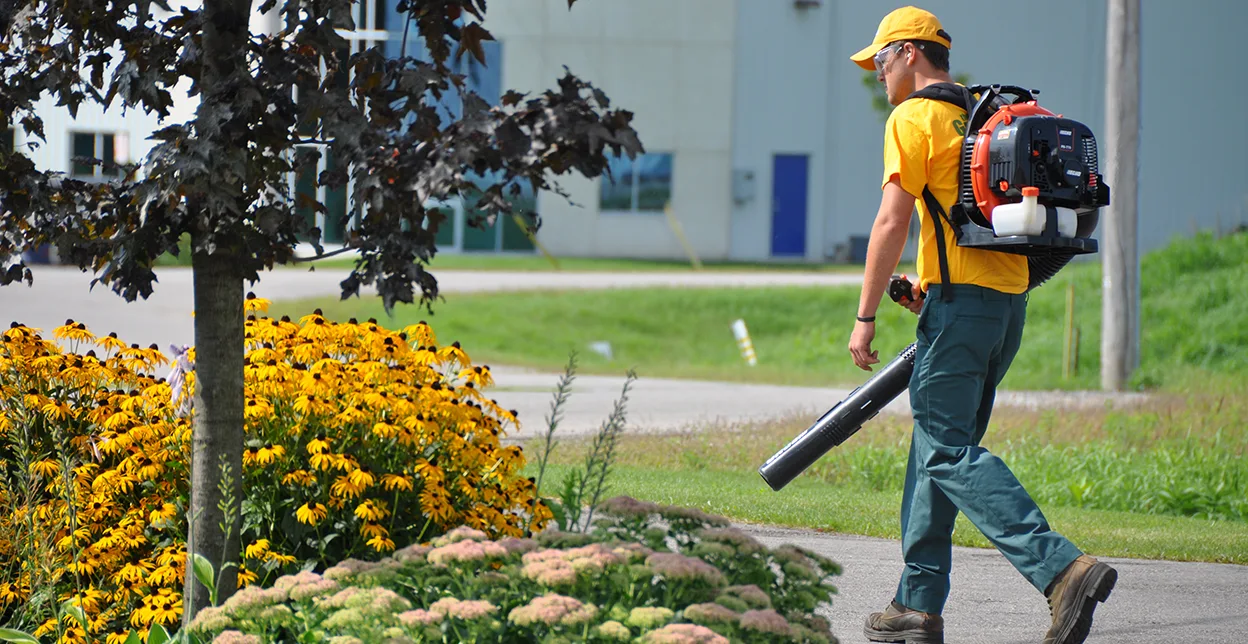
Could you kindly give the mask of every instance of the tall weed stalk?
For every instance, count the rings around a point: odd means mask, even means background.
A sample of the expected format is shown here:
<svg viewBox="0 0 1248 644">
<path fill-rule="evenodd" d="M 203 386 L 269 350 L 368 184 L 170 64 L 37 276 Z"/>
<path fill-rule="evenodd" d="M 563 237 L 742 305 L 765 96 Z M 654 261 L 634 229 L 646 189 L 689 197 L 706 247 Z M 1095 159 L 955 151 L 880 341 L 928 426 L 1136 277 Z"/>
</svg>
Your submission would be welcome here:
<svg viewBox="0 0 1248 644">
<path fill-rule="evenodd" d="M 557 499 L 547 499 L 559 530 L 585 532 L 589 529 L 595 510 L 609 488 L 608 481 L 615 459 L 620 436 L 626 426 L 626 407 L 629 391 L 637 376 L 635 370 L 629 369 L 620 396 L 614 403 L 612 413 L 600 426 L 588 448 L 582 468 L 570 468 L 561 482 Z M 561 419 L 560 413 L 570 394 L 570 384 L 575 377 L 576 355 L 574 351 L 570 356 L 555 392 L 551 413 L 547 418 L 547 430 L 543 436 L 538 458 L 537 495 L 542 496 L 541 487 L 546 467 L 557 443 L 554 438 L 555 430 Z"/>
</svg>

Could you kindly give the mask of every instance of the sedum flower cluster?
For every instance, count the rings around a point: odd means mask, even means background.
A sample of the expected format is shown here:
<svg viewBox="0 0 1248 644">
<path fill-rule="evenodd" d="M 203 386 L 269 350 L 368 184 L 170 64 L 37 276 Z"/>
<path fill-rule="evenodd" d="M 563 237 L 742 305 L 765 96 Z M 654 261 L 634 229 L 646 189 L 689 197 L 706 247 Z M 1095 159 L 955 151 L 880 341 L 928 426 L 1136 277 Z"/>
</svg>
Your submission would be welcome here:
<svg viewBox="0 0 1248 644">
<path fill-rule="evenodd" d="M 815 610 L 827 607 L 828 577 L 837 572 L 833 563 L 801 548 L 786 545 L 771 550 L 741 531 L 724 526 L 718 518 L 707 516 L 706 523 L 668 531 L 673 543 L 721 544 L 738 556 L 761 556 L 773 576 L 755 578 L 749 569 L 724 570 L 686 549 L 680 552 L 617 539 L 605 530 L 573 535 L 547 530 L 531 538 L 492 538 L 482 531 L 462 525 L 426 543 L 406 546 L 377 561 L 347 560 L 319 574 L 308 572 L 280 577 L 269 591 L 251 586 L 219 608 L 199 614 L 190 631 L 204 640 L 253 636 L 263 641 L 458 642 L 610 642 L 731 644 L 835 643 L 828 621 Z M 812 610 L 793 609 L 791 597 L 803 594 L 824 599 Z M 654 510 L 692 517 L 693 512 L 657 505 Z M 802 572 L 789 578 L 784 567 L 802 566 Z M 628 508 L 631 500 L 617 499 L 606 505 Z"/>
<path fill-rule="evenodd" d="M 458 343 L 439 346 L 431 327 L 423 322 L 393 332 L 374 321 L 334 323 L 317 311 L 297 320 L 264 316 L 268 301 L 249 295 L 245 305 L 245 446 L 241 476 L 245 493 L 239 585 L 265 585 L 286 572 L 386 556 L 399 544 L 427 541 L 461 525 L 490 537 L 518 537 L 543 528 L 552 517 L 521 470 L 526 463 L 520 447 L 501 444 L 516 418 L 484 393 L 494 383 L 488 367 L 474 365 Z M 175 626 L 181 619 L 189 487 L 188 469 L 194 384 L 194 347 L 172 360 L 156 348 L 123 343 L 115 334 L 99 336 L 70 319 L 47 339 L 38 330 L 14 323 L 0 335 L 0 623 L 63 641 L 123 642 L 133 630 L 144 636 L 153 625 Z M 57 611 L 68 600 L 86 614 L 90 635 L 72 618 Z M 498 543 L 469 541 L 493 555 Z M 314 591 L 302 584 L 287 592 L 308 595 Z M 477 555 L 449 550 L 449 558 Z M 166 379 L 156 371 L 173 366 Z"/>
</svg>

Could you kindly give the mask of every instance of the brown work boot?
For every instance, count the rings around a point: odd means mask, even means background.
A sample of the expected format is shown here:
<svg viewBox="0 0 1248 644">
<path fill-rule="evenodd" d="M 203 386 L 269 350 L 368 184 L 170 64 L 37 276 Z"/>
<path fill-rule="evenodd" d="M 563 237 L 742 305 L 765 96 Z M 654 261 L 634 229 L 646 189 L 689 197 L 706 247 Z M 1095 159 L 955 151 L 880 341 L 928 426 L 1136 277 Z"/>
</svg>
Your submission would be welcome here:
<svg viewBox="0 0 1248 644">
<path fill-rule="evenodd" d="M 1064 570 L 1054 581 L 1046 594 L 1052 618 L 1052 624 L 1044 639 L 1044 644 L 1083 644 L 1090 631 L 1097 603 L 1106 601 L 1117 580 L 1117 570 L 1087 555 L 1082 555 Z"/>
<path fill-rule="evenodd" d="M 898 603 L 894 600 L 884 612 L 872 613 L 867 619 L 863 632 L 869 641 L 908 644 L 943 644 L 943 619 L 940 615 L 915 611 Z"/>
</svg>

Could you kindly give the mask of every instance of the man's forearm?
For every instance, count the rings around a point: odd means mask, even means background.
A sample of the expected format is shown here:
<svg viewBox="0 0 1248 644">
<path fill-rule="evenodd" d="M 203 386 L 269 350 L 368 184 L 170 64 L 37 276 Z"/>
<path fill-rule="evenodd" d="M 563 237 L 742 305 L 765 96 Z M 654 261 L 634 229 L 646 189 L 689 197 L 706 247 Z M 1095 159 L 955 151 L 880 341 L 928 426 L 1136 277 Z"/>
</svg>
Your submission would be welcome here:
<svg viewBox="0 0 1248 644">
<path fill-rule="evenodd" d="M 877 217 L 869 239 L 863 285 L 857 315 L 867 317 L 875 315 L 890 278 L 898 264 L 908 236 L 909 222 L 895 218 Z"/>
</svg>

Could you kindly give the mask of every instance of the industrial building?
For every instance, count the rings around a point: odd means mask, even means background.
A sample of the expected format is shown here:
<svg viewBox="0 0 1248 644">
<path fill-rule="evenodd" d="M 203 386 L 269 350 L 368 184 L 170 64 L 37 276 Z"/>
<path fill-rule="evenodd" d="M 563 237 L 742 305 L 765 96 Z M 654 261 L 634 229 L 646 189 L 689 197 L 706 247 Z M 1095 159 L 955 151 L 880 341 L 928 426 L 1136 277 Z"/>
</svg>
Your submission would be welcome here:
<svg viewBox="0 0 1248 644">
<path fill-rule="evenodd" d="M 847 57 L 872 39 L 880 18 L 900 3 L 869 0 L 578 0 L 570 10 L 567 0 L 501 0 L 489 3 L 485 26 L 498 40 L 488 44 L 486 66 L 466 58 L 466 72 L 487 101 L 510 89 L 536 93 L 555 86 L 565 67 L 605 91 L 616 106 L 632 111 L 647 154 L 635 160 L 614 159 L 615 180 L 557 177 L 572 201 L 552 193 L 531 195 L 544 222 L 537 239 L 556 256 L 685 258 L 674 222 L 702 260 L 860 261 L 879 201 L 884 113 L 873 108 L 869 80 Z M 1144 252 L 1200 229 L 1228 228 L 1248 220 L 1248 170 L 1236 151 L 1248 142 L 1248 121 L 1226 116 L 1247 102 L 1235 51 L 1239 26 L 1248 20 L 1248 4 L 1206 0 L 1142 0 L 1142 99 L 1139 191 L 1139 249 Z M 1042 105 L 1104 133 L 1106 8 L 1104 0 L 1055 0 L 1043 4 L 1006 0 L 987 5 L 963 0 L 932 0 L 920 5 L 938 15 L 953 37 L 952 70 L 976 83 L 1008 83 L 1039 89 Z M 70 119 L 49 102 L 46 109 L 48 143 L 33 153 L 43 167 L 73 171 L 72 154 L 111 151 L 118 160 L 143 156 L 155 121 L 142 113 L 103 112 L 85 104 L 77 119 Z M 458 225 L 444 232 L 442 251 L 535 252 L 513 221 L 485 232 Z M 391 56 L 402 47 L 403 17 L 395 11 L 395 0 L 358 3 L 360 29 L 353 37 L 360 47 L 382 42 Z M 350 224 L 345 195 L 319 195 L 331 206 L 331 221 L 320 221 L 331 246 Z M 179 104 L 176 121 L 189 117 L 194 105 Z M 275 17 L 256 15 L 253 22 L 258 29 Z"/>
</svg>

